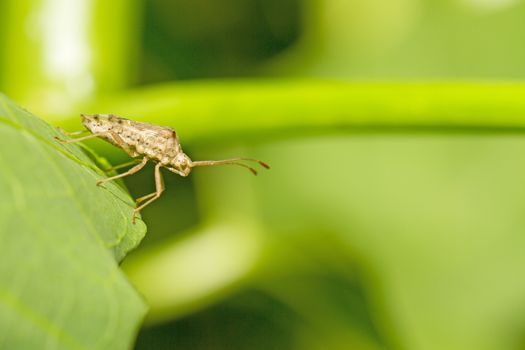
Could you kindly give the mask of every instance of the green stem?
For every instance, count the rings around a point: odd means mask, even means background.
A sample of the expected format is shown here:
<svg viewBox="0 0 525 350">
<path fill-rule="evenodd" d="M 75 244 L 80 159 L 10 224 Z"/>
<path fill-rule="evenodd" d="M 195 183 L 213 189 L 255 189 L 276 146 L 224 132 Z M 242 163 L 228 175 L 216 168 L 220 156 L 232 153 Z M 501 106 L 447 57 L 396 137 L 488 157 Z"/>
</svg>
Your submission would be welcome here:
<svg viewBox="0 0 525 350">
<path fill-rule="evenodd" d="M 352 83 L 304 80 L 257 80 L 253 81 L 207 81 L 170 84 L 131 91 L 93 104 L 88 107 L 89 112 L 112 113 L 158 124 L 173 126 L 178 130 L 183 142 L 212 143 L 278 136 L 291 136 L 315 133 L 359 131 L 428 132 L 525 132 L 525 84 L 507 83 Z"/>
<path fill-rule="evenodd" d="M 69 115 L 77 109 L 77 104 L 82 103 L 99 95 L 121 90 L 129 85 L 134 76 L 136 51 L 140 42 L 137 30 L 138 15 L 141 3 L 137 0 L 83 0 L 64 2 L 49 0 L 2 0 L 0 7 L 0 20 L 2 27 L 0 34 L 0 49 L 3 53 L 0 58 L 0 89 L 12 98 L 22 103 L 33 112 L 40 113 L 55 117 L 60 114 Z"/>
</svg>

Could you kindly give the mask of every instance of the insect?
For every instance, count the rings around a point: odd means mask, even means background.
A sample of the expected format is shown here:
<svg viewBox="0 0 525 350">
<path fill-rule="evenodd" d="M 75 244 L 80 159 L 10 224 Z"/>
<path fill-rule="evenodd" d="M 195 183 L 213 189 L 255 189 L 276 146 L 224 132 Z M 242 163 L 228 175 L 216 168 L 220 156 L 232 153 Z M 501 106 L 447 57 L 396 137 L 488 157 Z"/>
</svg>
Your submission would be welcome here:
<svg viewBox="0 0 525 350">
<path fill-rule="evenodd" d="M 139 212 L 154 201 L 159 198 L 165 188 L 160 168 L 164 168 L 183 177 L 187 177 L 193 168 L 198 167 L 225 165 L 236 165 L 246 168 L 257 176 L 257 171 L 252 167 L 241 162 L 248 161 L 255 162 L 267 169 L 271 168 L 265 163 L 256 159 L 239 157 L 230 159 L 218 160 L 193 161 L 183 152 L 176 132 L 171 128 L 127 119 L 111 114 L 81 114 L 82 123 L 87 130 L 75 132 L 62 132 L 69 136 L 77 135 L 87 132 L 92 134 L 85 136 L 67 140 L 56 138 L 60 142 L 66 144 L 82 141 L 93 138 L 100 138 L 122 149 L 135 160 L 112 168 L 116 169 L 135 164 L 137 165 L 122 173 L 99 181 L 95 184 L 99 186 L 107 182 L 128 176 L 138 172 L 150 161 L 156 163 L 154 171 L 156 191 L 136 199 L 136 207 L 133 212 L 132 220 L 134 224 Z"/>
</svg>

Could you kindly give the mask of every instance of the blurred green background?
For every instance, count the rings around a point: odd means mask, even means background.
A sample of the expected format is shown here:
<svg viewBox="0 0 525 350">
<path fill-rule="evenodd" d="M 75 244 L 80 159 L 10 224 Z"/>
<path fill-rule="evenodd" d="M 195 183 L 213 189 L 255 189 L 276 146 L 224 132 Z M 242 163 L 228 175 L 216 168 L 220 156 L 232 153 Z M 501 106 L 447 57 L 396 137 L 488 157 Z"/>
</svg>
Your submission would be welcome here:
<svg viewBox="0 0 525 350">
<path fill-rule="evenodd" d="M 522 135 L 525 118 L 512 110 L 524 104 L 522 90 L 512 90 L 525 76 L 525 3 L 520 0 L 118 0 L 0 0 L 0 90 L 36 114 L 71 130 L 80 128 L 78 113 L 115 113 L 176 128 L 187 153 L 195 160 L 242 156 L 261 158 L 273 167 L 256 178 L 242 170 L 227 168 L 199 169 L 185 179 L 166 173 L 166 193 L 142 213 L 149 231 L 141 246 L 124 261 L 123 268 L 151 308 L 135 349 L 525 349 L 525 140 Z M 154 190 L 152 167 L 125 180 L 134 198 Z M 115 164 L 125 160 L 124 153 L 98 140 L 87 143 Z M 476 90 L 490 82 L 502 83 L 508 90 Z M 483 103 L 497 95 L 505 102 L 500 110 Z M 485 125 L 508 128 L 510 132 L 484 130 Z M 415 93 L 396 94 L 406 83 Z M 466 112 L 454 112 L 466 97 Z"/>
</svg>

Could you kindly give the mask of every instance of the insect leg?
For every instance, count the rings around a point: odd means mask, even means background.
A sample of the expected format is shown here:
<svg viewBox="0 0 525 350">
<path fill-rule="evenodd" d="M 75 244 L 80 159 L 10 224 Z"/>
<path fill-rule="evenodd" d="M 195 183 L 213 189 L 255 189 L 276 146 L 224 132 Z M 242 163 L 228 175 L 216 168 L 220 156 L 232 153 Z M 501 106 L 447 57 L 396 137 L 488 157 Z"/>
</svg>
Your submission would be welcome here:
<svg viewBox="0 0 525 350">
<path fill-rule="evenodd" d="M 144 207 L 145 207 L 160 197 L 165 188 L 162 176 L 160 169 L 162 165 L 161 163 L 157 163 L 155 167 L 155 176 L 156 192 L 153 193 L 149 195 L 143 197 L 142 201 L 145 198 L 150 198 L 145 203 L 139 206 L 135 209 L 134 208 L 133 217 L 132 219 L 134 224 L 136 216 Z"/>
<path fill-rule="evenodd" d="M 87 130 L 84 130 L 72 132 L 69 132 L 59 127 L 56 127 L 57 130 L 61 133 L 67 136 L 74 136 L 79 135 L 90 131 Z"/>
<path fill-rule="evenodd" d="M 180 171 L 174 168 L 170 167 L 164 167 L 170 171 L 175 173 L 183 177 L 186 177 L 187 175 Z"/>
<path fill-rule="evenodd" d="M 141 162 L 132 168 L 125 172 L 112 177 L 101 180 L 100 180 L 95 184 L 98 186 L 106 182 L 112 181 L 116 179 L 131 175 L 137 172 L 143 168 L 146 164 L 148 160 L 145 156 Z"/>
<path fill-rule="evenodd" d="M 107 169 L 103 169 L 107 172 L 120 169 L 131 165 L 136 164 L 142 160 L 137 159 L 133 159 L 135 160 L 118 165 L 109 168 Z"/>
<path fill-rule="evenodd" d="M 102 136 L 105 133 L 94 133 L 96 134 L 91 134 L 86 136 L 74 139 L 64 140 L 57 137 L 54 138 L 61 143 L 66 144 L 74 143 L 85 140 Z"/>
<path fill-rule="evenodd" d="M 137 204 L 137 205 L 152 197 L 156 195 L 156 192 L 154 192 L 139 198 L 135 200 Z"/>
</svg>

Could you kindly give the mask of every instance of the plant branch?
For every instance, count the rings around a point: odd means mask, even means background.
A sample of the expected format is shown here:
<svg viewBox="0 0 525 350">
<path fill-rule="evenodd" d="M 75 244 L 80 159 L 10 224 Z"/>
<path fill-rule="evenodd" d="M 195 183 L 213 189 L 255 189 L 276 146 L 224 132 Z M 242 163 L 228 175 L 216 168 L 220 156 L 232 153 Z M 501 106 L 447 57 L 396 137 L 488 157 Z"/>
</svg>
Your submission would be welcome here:
<svg viewBox="0 0 525 350">
<path fill-rule="evenodd" d="M 115 113 L 127 117 L 175 127 L 185 142 L 209 143 L 258 138 L 301 136 L 310 134 L 344 132 L 458 132 L 462 133 L 495 132 L 525 133 L 525 84 L 511 83 L 353 83 L 307 80 L 241 80 L 237 81 L 216 81 L 182 82 L 138 89 L 99 101 L 87 107 L 89 111 Z"/>
</svg>

